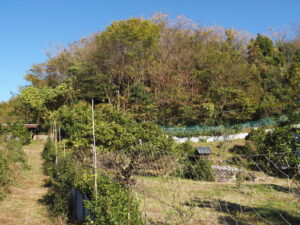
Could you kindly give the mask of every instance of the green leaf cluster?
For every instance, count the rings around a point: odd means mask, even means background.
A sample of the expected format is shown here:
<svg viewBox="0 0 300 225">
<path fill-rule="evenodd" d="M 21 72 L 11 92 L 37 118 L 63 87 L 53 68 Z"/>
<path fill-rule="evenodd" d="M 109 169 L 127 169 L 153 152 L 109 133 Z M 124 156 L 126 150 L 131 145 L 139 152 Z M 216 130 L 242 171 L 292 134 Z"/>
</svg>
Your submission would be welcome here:
<svg viewBox="0 0 300 225">
<path fill-rule="evenodd" d="M 82 100 L 89 102 L 94 98 L 96 103 L 109 104 L 132 114 L 136 121 L 153 121 L 161 125 L 188 125 L 203 124 L 207 125 L 226 124 L 234 124 L 282 114 L 299 108 L 295 102 L 300 97 L 298 69 L 300 50 L 297 40 L 275 42 L 271 38 L 260 34 L 248 41 L 249 35 L 233 29 L 203 27 L 188 23 L 183 19 L 178 19 L 174 21 L 166 19 L 158 20 L 152 19 L 133 18 L 114 22 L 103 31 L 74 43 L 63 49 L 44 63 L 33 66 L 26 78 L 32 85 L 24 89 L 16 99 L 16 108 L 29 120 L 45 121 L 50 116 L 52 111 L 57 109 L 62 105 L 71 105 Z"/>
<path fill-rule="evenodd" d="M 299 173 L 298 168 L 300 164 L 300 160 L 297 156 L 296 152 L 299 148 L 299 144 L 295 140 L 295 135 L 299 134 L 299 131 L 293 129 L 289 126 L 285 126 L 276 128 L 270 132 L 266 132 L 261 129 L 253 131 L 248 135 L 246 139 L 247 141 L 244 150 L 239 153 L 242 154 L 247 155 L 246 158 L 249 162 L 249 165 L 252 169 L 261 170 L 269 174 L 281 177 L 293 177 Z"/>
</svg>

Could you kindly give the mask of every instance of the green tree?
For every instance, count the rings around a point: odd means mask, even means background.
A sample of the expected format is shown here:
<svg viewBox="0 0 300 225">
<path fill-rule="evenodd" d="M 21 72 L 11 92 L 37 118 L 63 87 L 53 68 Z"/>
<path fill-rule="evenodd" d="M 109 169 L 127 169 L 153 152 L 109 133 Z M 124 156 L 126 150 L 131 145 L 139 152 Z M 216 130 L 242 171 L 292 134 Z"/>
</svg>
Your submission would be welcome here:
<svg viewBox="0 0 300 225">
<path fill-rule="evenodd" d="M 147 163 L 155 161 L 164 156 L 172 153 L 173 147 L 173 143 L 172 139 L 165 136 L 159 126 L 149 122 L 137 122 L 128 115 L 121 112 L 115 108 L 108 105 L 97 105 L 95 111 L 95 120 L 96 144 L 101 152 L 111 152 L 114 156 L 114 160 L 110 163 L 113 163 L 118 171 L 119 177 L 123 184 L 128 186 L 132 174 L 140 169 Z M 60 112 L 63 131 L 70 144 L 75 151 L 74 154 L 78 154 L 83 162 L 85 157 L 88 157 L 90 147 L 92 143 L 91 108 L 89 104 L 82 102 L 70 107 L 63 107 Z"/>
<path fill-rule="evenodd" d="M 273 175 L 284 177 L 290 176 L 290 178 L 298 174 L 298 167 L 300 160 L 297 158 L 296 151 L 298 144 L 295 140 L 295 136 L 298 132 L 293 130 L 290 126 L 285 126 L 283 127 L 279 127 L 270 132 L 267 133 L 262 130 L 254 131 L 249 134 L 247 138 L 246 137 L 247 142 L 245 146 L 246 148 L 243 154 L 249 155 L 247 158 L 254 168 L 262 170 L 267 173 Z"/>
<path fill-rule="evenodd" d="M 56 110 L 62 105 L 70 103 L 72 96 L 72 88 L 67 80 L 66 82 L 61 84 L 54 88 L 47 87 L 39 88 L 32 86 L 27 87 L 22 90 L 20 94 L 15 97 L 12 102 L 18 113 L 18 114 L 22 116 L 26 122 L 35 122 L 39 123 L 48 122 L 49 119 L 52 113 Z"/>
</svg>

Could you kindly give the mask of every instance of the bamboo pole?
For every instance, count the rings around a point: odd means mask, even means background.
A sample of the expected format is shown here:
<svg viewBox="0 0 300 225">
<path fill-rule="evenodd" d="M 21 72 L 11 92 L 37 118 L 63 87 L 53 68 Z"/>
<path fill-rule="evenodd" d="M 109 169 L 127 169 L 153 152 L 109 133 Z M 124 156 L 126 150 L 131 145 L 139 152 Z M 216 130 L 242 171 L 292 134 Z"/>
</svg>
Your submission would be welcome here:
<svg viewBox="0 0 300 225">
<path fill-rule="evenodd" d="M 93 136 L 93 156 L 94 166 L 93 164 L 94 170 L 94 187 L 95 199 L 97 199 L 97 160 L 96 145 L 95 130 L 95 126 L 94 109 L 94 99 L 92 99 L 92 120 Z"/>
<path fill-rule="evenodd" d="M 59 123 L 58 128 L 58 134 L 60 146 L 61 148 L 61 127 Z"/>
<path fill-rule="evenodd" d="M 61 151 L 62 148 L 61 135 L 61 127 L 59 123 L 58 128 L 58 140 L 59 146 L 58 146 Z"/>
<path fill-rule="evenodd" d="M 127 210 L 128 216 L 127 214 L 128 218 L 127 225 L 131 225 L 131 192 L 130 185 L 128 182 L 128 188 L 127 186 L 128 190 L 127 189 L 128 193 L 128 205 Z"/>
<path fill-rule="evenodd" d="M 57 139 L 57 123 L 58 122 L 54 121 L 54 134 L 55 148 L 55 163 L 57 166 L 58 162 L 58 154 Z"/>
<path fill-rule="evenodd" d="M 65 141 L 63 142 L 64 148 L 64 159 L 66 155 L 65 145 Z"/>
</svg>

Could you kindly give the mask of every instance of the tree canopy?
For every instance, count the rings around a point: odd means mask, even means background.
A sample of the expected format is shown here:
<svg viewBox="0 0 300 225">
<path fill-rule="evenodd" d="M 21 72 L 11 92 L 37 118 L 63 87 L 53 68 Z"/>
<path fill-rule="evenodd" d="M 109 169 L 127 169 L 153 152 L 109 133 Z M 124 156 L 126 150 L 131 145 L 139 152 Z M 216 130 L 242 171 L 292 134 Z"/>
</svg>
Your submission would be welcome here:
<svg viewBox="0 0 300 225">
<path fill-rule="evenodd" d="M 24 114 L 42 121 L 49 111 L 56 110 L 63 104 L 70 105 L 82 100 L 90 102 L 92 98 L 99 104 L 109 104 L 132 114 L 137 121 L 153 121 L 161 125 L 229 124 L 258 119 L 268 116 L 276 116 L 292 109 L 297 109 L 295 101 L 299 99 L 299 73 L 300 51 L 299 38 L 285 41 L 275 41 L 264 35 L 259 34 L 253 37 L 240 31 L 218 27 L 208 27 L 196 25 L 185 18 L 180 18 L 172 20 L 159 15 L 150 19 L 136 18 L 114 22 L 103 31 L 78 41 L 50 56 L 48 60 L 42 64 L 34 65 L 26 76 L 31 85 L 23 89 L 15 101 L 18 109 L 24 110 L 24 106 L 30 111 Z"/>
</svg>

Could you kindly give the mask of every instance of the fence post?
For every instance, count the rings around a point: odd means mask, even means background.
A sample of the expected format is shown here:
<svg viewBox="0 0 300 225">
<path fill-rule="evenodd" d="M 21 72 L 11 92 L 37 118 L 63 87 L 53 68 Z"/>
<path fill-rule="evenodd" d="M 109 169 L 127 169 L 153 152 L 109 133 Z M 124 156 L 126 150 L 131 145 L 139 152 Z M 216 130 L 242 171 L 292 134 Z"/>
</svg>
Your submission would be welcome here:
<svg viewBox="0 0 300 225">
<path fill-rule="evenodd" d="M 55 119 L 54 124 L 54 134 L 55 148 L 55 163 L 57 166 L 58 162 L 58 154 L 57 139 L 57 123 Z"/>
<path fill-rule="evenodd" d="M 92 120 L 93 136 L 93 152 L 94 166 L 93 164 L 94 170 L 94 188 L 95 198 L 97 201 L 97 158 L 96 147 L 95 130 L 95 126 L 94 109 L 94 99 L 92 99 Z"/>
</svg>

